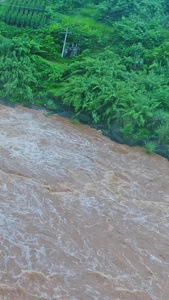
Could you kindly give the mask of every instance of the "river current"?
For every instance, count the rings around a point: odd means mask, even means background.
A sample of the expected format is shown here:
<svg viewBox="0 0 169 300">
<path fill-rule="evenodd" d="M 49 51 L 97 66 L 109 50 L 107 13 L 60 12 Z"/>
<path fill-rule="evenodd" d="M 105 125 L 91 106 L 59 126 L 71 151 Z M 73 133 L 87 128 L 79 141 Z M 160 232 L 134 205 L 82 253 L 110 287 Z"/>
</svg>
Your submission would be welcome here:
<svg viewBox="0 0 169 300">
<path fill-rule="evenodd" d="M 43 111 L 31 110 L 23 107 L 11 108 L 1 105 L 0 110 L 0 300 L 156 300 L 169 300 L 169 162 L 164 158 L 157 155 L 147 155 L 142 148 L 117 144 L 90 127 L 82 124 L 73 125 L 70 120 L 57 116 L 46 117 Z"/>
</svg>

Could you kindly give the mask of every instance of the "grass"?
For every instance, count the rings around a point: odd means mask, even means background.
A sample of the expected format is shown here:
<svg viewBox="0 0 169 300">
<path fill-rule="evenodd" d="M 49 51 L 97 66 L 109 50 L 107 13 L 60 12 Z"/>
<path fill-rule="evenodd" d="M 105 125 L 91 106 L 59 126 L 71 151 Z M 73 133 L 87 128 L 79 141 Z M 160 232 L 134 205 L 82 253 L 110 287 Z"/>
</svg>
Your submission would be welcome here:
<svg viewBox="0 0 169 300">
<path fill-rule="evenodd" d="M 144 146 L 146 153 L 151 154 L 155 153 L 156 149 L 156 147 L 155 143 L 150 141 L 151 142 L 146 142 Z"/>
<path fill-rule="evenodd" d="M 107 34 L 111 32 L 112 30 L 112 28 L 111 27 L 96 21 L 89 17 L 86 17 L 80 16 L 80 18 L 77 16 L 73 16 L 65 15 L 63 19 L 63 22 L 70 26 L 78 25 L 83 29 L 89 30 L 93 30 L 101 34 L 104 32 L 104 34 Z"/>
<path fill-rule="evenodd" d="M 52 114 L 48 112 L 43 115 L 46 117 L 50 117 Z"/>
<path fill-rule="evenodd" d="M 75 118 L 71 120 L 71 123 L 75 125 L 78 125 L 80 123 L 78 119 Z"/>
</svg>

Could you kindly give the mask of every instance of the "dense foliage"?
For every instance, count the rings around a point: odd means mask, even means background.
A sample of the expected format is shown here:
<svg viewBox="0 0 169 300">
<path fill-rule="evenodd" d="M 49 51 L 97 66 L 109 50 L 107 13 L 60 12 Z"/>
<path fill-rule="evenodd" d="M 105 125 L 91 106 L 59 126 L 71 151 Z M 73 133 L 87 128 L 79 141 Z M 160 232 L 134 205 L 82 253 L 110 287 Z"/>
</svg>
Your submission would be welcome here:
<svg viewBox="0 0 169 300">
<path fill-rule="evenodd" d="M 90 118 L 91 122 L 107 126 L 110 131 L 116 129 L 124 141 L 134 140 L 138 143 L 145 144 L 148 152 L 156 151 L 161 147 L 168 151 L 169 139 L 169 10 L 168 2 L 164 0 L 127 0 L 87 0 L 40 0 L 6 0 L 1 6 L 0 57 L 0 89 L 1 97 L 14 101 L 27 102 L 38 105 L 44 105 L 54 110 L 60 103 L 70 106 L 75 112 L 77 119 L 82 114 L 86 114 Z M 68 43 L 78 44 L 81 51 L 80 55 L 71 59 L 61 58 L 64 33 L 67 27 L 69 28 Z"/>
<path fill-rule="evenodd" d="M 3 19 L 7 24 L 12 25 L 16 25 L 21 27 L 25 26 L 29 26 L 35 28 L 43 26 L 47 23 L 47 10 L 45 9 L 47 5 L 47 1 L 43 0 L 10 0 L 7 4 L 3 12 Z"/>
</svg>

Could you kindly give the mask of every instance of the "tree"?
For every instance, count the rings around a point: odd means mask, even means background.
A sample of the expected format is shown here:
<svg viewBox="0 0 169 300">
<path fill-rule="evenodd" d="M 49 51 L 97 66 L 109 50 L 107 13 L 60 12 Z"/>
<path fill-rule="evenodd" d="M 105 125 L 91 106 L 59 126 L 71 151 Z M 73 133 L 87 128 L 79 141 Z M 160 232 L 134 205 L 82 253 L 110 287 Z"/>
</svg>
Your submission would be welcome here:
<svg viewBox="0 0 169 300">
<path fill-rule="evenodd" d="M 0 78 L 1 94 L 7 98 L 12 100 L 19 101 L 27 101 L 31 102 L 33 99 L 33 87 L 36 83 L 35 72 L 33 65 L 28 55 L 30 51 L 30 45 L 28 48 L 28 40 L 26 39 L 21 41 L 21 39 L 13 38 L 12 41 L 4 39 L 1 44 L 0 49 Z"/>
<path fill-rule="evenodd" d="M 106 1 L 102 1 L 98 6 L 97 15 L 96 13 L 96 18 L 101 21 L 107 23 L 112 23 L 117 20 L 119 20 L 123 17 L 127 17 L 135 10 L 136 6 L 136 2 L 133 0 L 127 0 L 129 1 L 123 0 L 104 0 Z"/>
</svg>

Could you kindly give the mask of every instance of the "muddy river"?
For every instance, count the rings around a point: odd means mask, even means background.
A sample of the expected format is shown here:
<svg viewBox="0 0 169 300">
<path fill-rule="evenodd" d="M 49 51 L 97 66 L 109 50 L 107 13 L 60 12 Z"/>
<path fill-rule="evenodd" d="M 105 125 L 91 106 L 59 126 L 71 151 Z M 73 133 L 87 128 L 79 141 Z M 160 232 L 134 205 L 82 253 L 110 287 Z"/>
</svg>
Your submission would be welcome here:
<svg viewBox="0 0 169 300">
<path fill-rule="evenodd" d="M 131 148 L 125 145 L 118 144 L 103 136 L 100 132 L 82 124 L 74 125 L 67 119 L 57 116 L 45 117 L 43 111 L 37 111 L 19 107 L 14 109 L 0 105 L 0 300 L 121 300 L 169 300 L 169 161 L 157 155 L 148 155 L 139 147 Z"/>
</svg>

